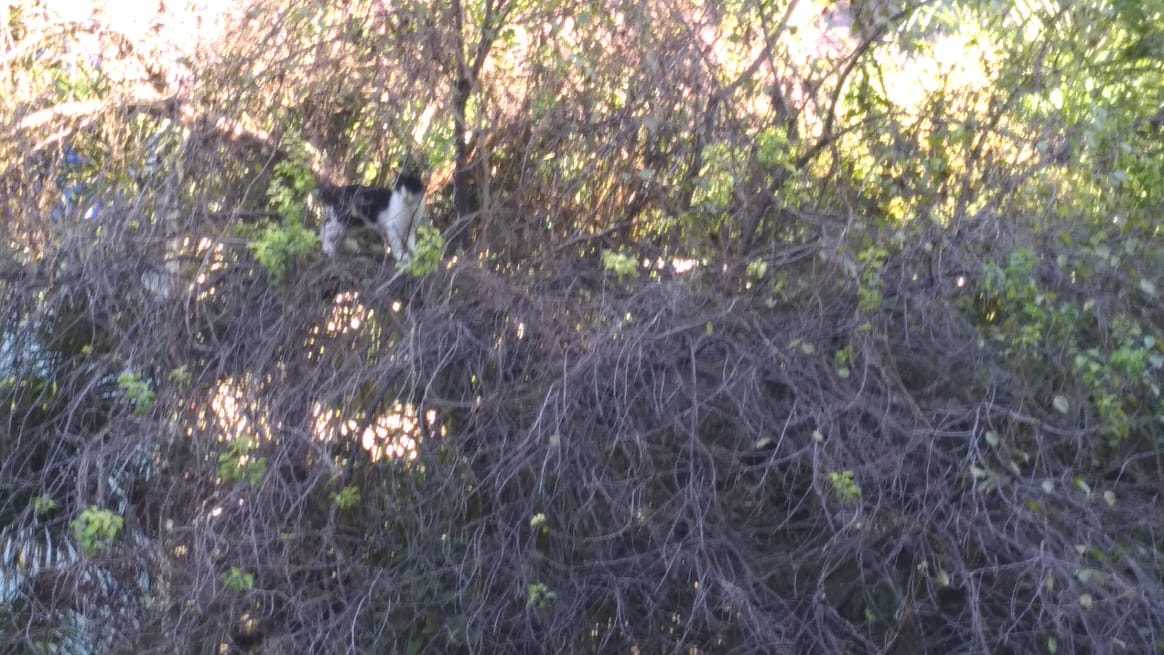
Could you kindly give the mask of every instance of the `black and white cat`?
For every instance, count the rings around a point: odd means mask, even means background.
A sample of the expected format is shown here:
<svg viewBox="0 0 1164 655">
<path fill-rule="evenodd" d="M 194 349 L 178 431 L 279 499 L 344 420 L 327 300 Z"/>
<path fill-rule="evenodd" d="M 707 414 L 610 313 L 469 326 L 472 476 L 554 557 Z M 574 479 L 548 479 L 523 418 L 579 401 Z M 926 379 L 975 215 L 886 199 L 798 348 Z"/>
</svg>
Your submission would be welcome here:
<svg viewBox="0 0 1164 655">
<path fill-rule="evenodd" d="M 322 250 L 330 257 L 335 256 L 341 243 L 349 229 L 364 226 L 372 227 L 380 233 L 391 250 L 393 257 L 401 264 L 406 264 L 415 252 L 417 231 L 427 220 L 423 202 L 425 186 L 419 177 L 402 173 L 392 189 L 357 185 L 337 186 L 322 182 L 319 187 L 319 197 L 325 208 L 325 220 L 321 228 Z"/>
</svg>

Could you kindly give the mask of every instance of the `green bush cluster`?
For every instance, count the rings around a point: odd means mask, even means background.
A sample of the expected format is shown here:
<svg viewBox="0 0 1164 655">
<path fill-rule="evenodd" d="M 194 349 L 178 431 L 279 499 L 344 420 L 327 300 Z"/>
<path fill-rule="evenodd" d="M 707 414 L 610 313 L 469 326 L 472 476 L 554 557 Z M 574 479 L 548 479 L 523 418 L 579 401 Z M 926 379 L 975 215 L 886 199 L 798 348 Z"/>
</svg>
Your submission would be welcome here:
<svg viewBox="0 0 1164 655">
<path fill-rule="evenodd" d="M 984 265 L 983 292 L 985 301 L 982 318 L 989 327 L 989 334 L 1010 354 L 1017 355 L 1036 353 L 1044 334 L 1050 329 L 1054 311 L 1050 307 L 1057 297 L 1051 292 L 1043 293 L 1033 276 L 1039 259 L 1030 248 L 1020 248 L 1010 253 L 1005 268 L 991 262 Z M 1070 312 L 1070 308 L 1064 307 L 1063 312 Z"/>
<path fill-rule="evenodd" d="M 266 227 L 256 242 L 250 245 L 257 259 L 276 281 L 281 281 L 293 265 L 297 261 L 318 249 L 319 241 L 316 233 L 297 223 L 285 222 L 278 225 L 270 225 Z"/>
<path fill-rule="evenodd" d="M 267 225 L 255 241 L 250 244 L 256 258 L 276 282 L 282 281 L 289 270 L 296 262 L 318 249 L 319 241 L 317 234 L 305 226 L 307 211 L 307 198 L 315 187 L 315 182 L 308 166 L 296 159 L 286 159 L 275 166 L 275 173 L 268 187 L 268 200 L 280 217 L 280 223 Z"/>
<path fill-rule="evenodd" d="M 883 301 L 881 275 L 889 254 L 888 249 L 873 244 L 859 252 L 857 258 L 859 263 L 858 308 L 862 313 L 873 314 L 879 310 Z"/>
<path fill-rule="evenodd" d="M 57 502 L 51 497 L 46 495 L 42 495 L 34 498 L 32 502 L 32 508 L 34 513 L 39 517 L 43 517 L 53 512 L 57 509 Z"/>
<path fill-rule="evenodd" d="M 1079 346 L 1073 348 L 1072 368 L 1091 393 L 1091 397 L 1106 434 L 1112 443 L 1119 443 L 1131 435 L 1134 421 L 1131 416 L 1152 414 L 1151 399 L 1157 399 L 1157 415 L 1164 416 L 1160 402 L 1160 390 L 1156 379 L 1164 365 L 1164 356 L 1155 337 L 1145 333 L 1139 323 L 1125 316 L 1117 316 L 1113 322 L 1111 340 L 1116 346 L 1108 351 L 1095 346 L 1084 349 Z"/>
<path fill-rule="evenodd" d="M 124 519 L 110 510 L 96 507 L 87 507 L 71 524 L 72 534 L 86 556 L 92 556 L 109 549 L 120 534 L 124 525 Z"/>
<path fill-rule="evenodd" d="M 637 270 L 637 260 L 633 254 L 629 254 L 608 250 L 602 252 L 602 261 L 604 269 L 613 273 L 621 280 L 624 278 L 634 275 Z"/>
<path fill-rule="evenodd" d="M 434 227 L 425 225 L 418 228 L 416 247 L 415 251 L 403 269 L 410 275 L 417 278 L 424 277 L 436 271 L 441 262 L 445 246 L 444 236 Z"/>
<path fill-rule="evenodd" d="M 529 585 L 527 592 L 527 607 L 543 608 L 552 605 L 557 598 L 556 592 L 552 591 L 544 583 L 538 582 Z"/>
<path fill-rule="evenodd" d="M 255 578 L 253 574 L 245 571 L 237 567 L 232 566 L 223 576 L 223 582 L 227 589 L 237 592 L 244 592 L 250 590 L 254 587 L 254 582 Z"/>
<path fill-rule="evenodd" d="M 854 479 L 854 472 L 851 470 L 843 470 L 828 473 L 828 479 L 833 488 L 834 492 L 841 501 L 847 503 L 855 503 L 860 500 L 862 496 L 862 492 L 860 487 Z"/>
<path fill-rule="evenodd" d="M 218 458 L 218 475 L 223 481 L 228 483 L 241 482 L 251 486 L 257 486 L 262 480 L 267 468 L 267 459 L 263 457 L 254 457 L 253 452 L 257 447 L 256 442 L 249 438 L 237 438 L 228 445 L 226 452 L 220 454 Z"/>
<path fill-rule="evenodd" d="M 149 413 L 155 402 L 156 396 L 148 381 L 143 379 L 133 372 L 127 371 L 119 375 L 117 379 L 118 386 L 133 406 L 135 415 L 143 416 Z"/>
<path fill-rule="evenodd" d="M 1092 300 L 1079 304 L 1061 299 L 1055 292 L 1042 288 L 1035 276 L 1041 260 L 1030 248 L 1019 248 L 1009 253 L 1005 266 L 988 262 L 984 267 L 982 291 L 977 299 L 977 318 L 985 334 L 1007 357 L 1050 374 L 1047 379 L 1059 378 L 1062 385 L 1081 380 L 1086 389 L 1091 406 L 1098 417 L 1110 442 L 1115 445 L 1130 437 L 1135 421 L 1130 417 L 1153 413 L 1152 400 L 1161 398 L 1157 379 L 1164 364 L 1164 351 L 1155 335 L 1151 334 L 1136 320 L 1120 313 L 1108 320 L 1106 329 L 1102 330 Z M 1069 405 L 1066 398 L 1055 397 L 1054 408 L 1062 414 Z M 1060 368 L 1055 359 L 1059 352 L 1069 357 Z M 1104 261 L 1110 261 L 1110 254 L 1102 248 Z"/>
<path fill-rule="evenodd" d="M 359 505 L 361 501 L 361 493 L 359 487 L 352 485 L 347 485 L 333 496 L 335 504 L 340 510 L 349 510 L 353 509 Z"/>
</svg>

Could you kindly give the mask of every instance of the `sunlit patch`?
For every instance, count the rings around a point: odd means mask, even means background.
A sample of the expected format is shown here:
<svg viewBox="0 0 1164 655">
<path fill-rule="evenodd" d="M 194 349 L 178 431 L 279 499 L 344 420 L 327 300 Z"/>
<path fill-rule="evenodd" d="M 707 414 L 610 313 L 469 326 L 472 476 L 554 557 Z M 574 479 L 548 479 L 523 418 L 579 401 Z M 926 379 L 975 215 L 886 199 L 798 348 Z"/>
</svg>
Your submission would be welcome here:
<svg viewBox="0 0 1164 655">
<path fill-rule="evenodd" d="M 524 322 L 518 322 L 516 330 L 517 336 L 519 340 L 524 338 L 525 334 L 525 326 Z"/>
<path fill-rule="evenodd" d="M 852 19 L 849 9 L 842 5 L 827 6 L 823 7 L 818 2 L 801 2 L 794 7 L 788 21 L 789 30 L 781 37 L 787 44 L 790 57 L 802 67 L 818 60 L 840 61 L 855 46 L 851 29 Z"/>
<path fill-rule="evenodd" d="M 368 453 L 373 462 L 385 459 L 397 459 L 409 461 L 417 458 L 422 437 L 422 429 L 415 404 L 398 402 L 385 411 L 368 420 L 362 414 L 354 417 L 344 417 L 338 409 L 325 409 L 321 403 L 314 403 L 312 410 L 314 438 L 324 442 L 331 442 L 340 438 L 349 439 L 359 438 L 360 446 Z M 435 424 L 437 417 L 435 410 L 428 410 L 425 417 L 428 424 Z M 443 427 L 440 434 L 446 434 Z"/>
<path fill-rule="evenodd" d="M 322 338 L 333 338 L 354 333 L 366 327 L 375 317 L 375 310 L 367 307 L 360 300 L 359 293 L 353 291 L 336 294 L 327 317 L 322 324 L 313 326 L 308 332 L 308 336 L 304 343 L 305 348 L 315 357 L 321 356 L 326 350 L 326 346 L 322 343 Z"/>
<path fill-rule="evenodd" d="M 271 439 L 272 431 L 265 405 L 260 401 L 256 383 L 248 378 L 242 381 L 229 377 L 219 381 L 214 387 L 208 404 L 199 406 L 196 418 L 186 430 L 188 436 L 193 436 L 195 431 L 213 433 L 218 441 L 231 441 L 241 438 L 251 438 L 266 441 Z"/>
<path fill-rule="evenodd" d="M 922 111 L 922 105 L 934 94 L 946 89 L 957 89 L 966 97 L 973 97 L 972 92 L 987 88 L 993 81 L 989 72 L 994 66 L 998 58 L 997 52 L 985 34 L 973 34 L 958 32 L 939 37 L 933 42 L 931 51 L 898 56 L 896 62 L 884 67 L 885 88 L 890 100 L 900 108 L 911 113 Z"/>
<path fill-rule="evenodd" d="M 959 32 L 940 37 L 934 44 L 934 57 L 938 64 L 948 73 L 950 82 L 955 88 L 973 90 L 986 88 L 992 81 L 986 67 L 993 65 L 997 57 L 985 34 L 970 34 Z"/>
<path fill-rule="evenodd" d="M 224 254 L 224 245 L 220 243 L 214 243 L 206 238 L 200 238 L 195 250 L 195 254 L 201 261 L 199 272 L 190 290 L 198 302 L 214 296 L 217 292 L 216 288 L 210 284 L 211 277 L 209 274 L 226 268 L 226 262 Z"/>
<path fill-rule="evenodd" d="M 322 442 L 333 442 L 339 439 L 358 439 L 373 461 L 387 459 L 416 460 L 422 437 L 422 426 L 415 404 L 397 402 L 385 411 L 370 418 L 363 412 L 345 416 L 340 410 L 327 408 L 321 402 L 314 402 L 311 411 L 313 437 Z M 252 381 L 240 381 L 233 378 L 227 378 L 218 382 L 211 395 L 210 402 L 202 408 L 192 425 L 186 431 L 191 437 L 195 430 L 212 433 L 217 441 L 224 442 L 245 439 L 269 441 L 273 438 L 273 431 L 265 404 L 259 396 L 257 385 Z M 437 420 L 436 410 L 428 410 L 424 416 L 428 424 L 433 426 Z M 211 512 L 211 516 L 219 516 L 223 510 L 219 507 Z M 446 435 L 447 429 L 442 426 L 439 434 Z"/>
<path fill-rule="evenodd" d="M 322 403 L 317 402 L 312 405 L 313 435 L 317 440 L 325 442 L 334 441 L 337 431 L 334 423 L 339 423 L 341 416 L 339 409 L 333 409 L 325 411 Z"/>
<path fill-rule="evenodd" d="M 164 2 L 126 2 L 110 0 L 59 0 L 33 4 L 42 6 L 36 11 L 19 14 L 21 22 L 48 35 L 63 29 L 69 36 L 69 49 L 75 60 L 87 62 L 101 78 L 119 84 L 139 85 L 141 80 L 152 79 L 174 89 L 193 79 L 196 62 L 213 60 L 220 55 L 220 49 L 211 47 L 240 22 L 249 3 L 239 3 L 226 0 L 192 0 Z M 43 21 L 43 26 L 28 25 Z"/>
<path fill-rule="evenodd" d="M 217 295 L 217 288 L 212 285 L 213 273 L 227 268 L 224 244 L 203 236 L 196 241 L 190 237 L 170 239 L 166 245 L 166 252 L 160 266 L 152 270 L 142 272 L 142 283 L 149 292 L 160 300 L 169 299 L 182 278 L 189 280 L 183 290 L 186 295 L 192 295 L 199 302 Z M 196 267 L 190 262 L 197 262 Z"/>
<path fill-rule="evenodd" d="M 374 316 L 374 310 L 368 308 L 360 302 L 358 292 L 351 291 L 338 294 L 334 300 L 330 314 L 324 325 L 324 334 L 332 337 L 346 334 L 359 329 L 361 325 Z"/>
<path fill-rule="evenodd" d="M 689 258 L 672 258 L 671 264 L 675 272 L 679 274 L 683 274 L 692 270 L 699 265 L 698 260 Z"/>
</svg>

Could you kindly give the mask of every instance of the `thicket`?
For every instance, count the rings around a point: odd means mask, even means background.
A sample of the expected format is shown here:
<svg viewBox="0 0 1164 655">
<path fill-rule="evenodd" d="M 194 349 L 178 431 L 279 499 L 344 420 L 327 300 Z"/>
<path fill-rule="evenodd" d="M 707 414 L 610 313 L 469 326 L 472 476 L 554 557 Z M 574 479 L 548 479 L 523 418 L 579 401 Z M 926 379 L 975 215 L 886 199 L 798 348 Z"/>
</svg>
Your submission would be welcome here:
<svg viewBox="0 0 1164 655">
<path fill-rule="evenodd" d="M 10 2 L 0 27 L 0 515 L 0 649 L 9 652 L 796 652 L 1157 652 L 1164 649 L 1164 459 L 1164 234 L 1164 2 L 1087 0 L 1057 3 L 577 1 L 322 2 L 250 2 L 206 50 L 57 17 L 36 2 Z M 312 190 L 320 178 L 387 185 L 407 162 L 425 165 L 434 226 L 405 275 L 374 241 L 334 261 L 320 255 Z"/>
</svg>

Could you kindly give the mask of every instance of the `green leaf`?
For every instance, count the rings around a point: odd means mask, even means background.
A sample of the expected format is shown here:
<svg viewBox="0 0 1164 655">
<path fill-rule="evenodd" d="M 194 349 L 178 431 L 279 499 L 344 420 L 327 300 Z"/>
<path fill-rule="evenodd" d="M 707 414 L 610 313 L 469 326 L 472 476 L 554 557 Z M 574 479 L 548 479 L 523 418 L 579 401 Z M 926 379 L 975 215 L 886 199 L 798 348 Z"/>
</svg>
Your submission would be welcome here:
<svg viewBox="0 0 1164 655">
<path fill-rule="evenodd" d="M 1078 477 L 1074 479 L 1074 483 L 1079 490 L 1083 492 L 1085 496 L 1090 497 L 1092 491 L 1088 483 L 1083 479 Z"/>
<path fill-rule="evenodd" d="M 38 517 L 46 515 L 54 511 L 57 507 L 57 503 L 50 496 L 42 495 L 34 498 L 32 502 L 33 511 Z"/>
<path fill-rule="evenodd" d="M 224 575 L 224 585 L 229 589 L 233 591 L 240 592 L 248 591 L 254 587 L 254 575 L 237 567 L 231 567 L 229 571 Z"/>
<path fill-rule="evenodd" d="M 352 485 L 348 485 L 334 495 L 334 501 L 337 507 L 341 510 L 349 510 L 354 508 L 360 504 L 361 500 L 361 495 L 359 487 Z"/>
</svg>

